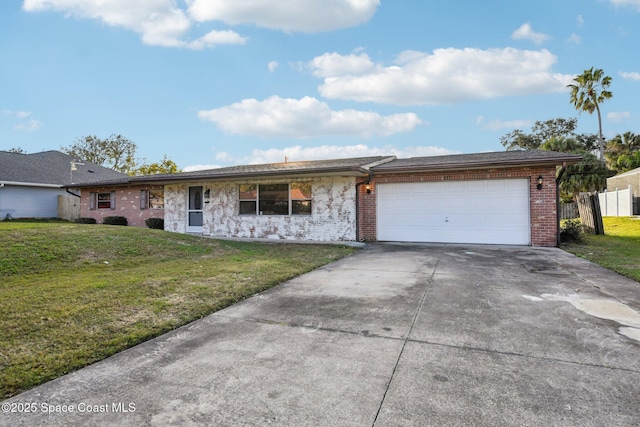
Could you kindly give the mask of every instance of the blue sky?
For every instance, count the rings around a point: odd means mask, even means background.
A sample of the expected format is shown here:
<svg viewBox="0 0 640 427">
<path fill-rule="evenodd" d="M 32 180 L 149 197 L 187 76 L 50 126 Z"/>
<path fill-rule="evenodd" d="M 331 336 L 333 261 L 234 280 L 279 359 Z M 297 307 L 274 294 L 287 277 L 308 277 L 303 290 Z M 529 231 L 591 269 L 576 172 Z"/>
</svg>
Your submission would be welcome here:
<svg viewBox="0 0 640 427">
<path fill-rule="evenodd" d="M 97 0 L 12 0 L 0 3 L 0 149 L 19 147 L 30 153 L 68 146 L 82 136 L 121 134 L 137 143 L 140 160 L 159 161 L 165 154 L 185 170 L 240 164 L 303 160 L 392 154 L 402 157 L 504 150 L 498 139 L 517 127 L 528 132 L 536 120 L 578 117 L 580 132 L 597 133 L 597 117 L 574 111 L 565 87 L 577 73 L 594 66 L 612 77 L 613 98 L 603 105 L 603 129 L 608 138 L 627 131 L 640 132 L 640 0 L 439 1 L 421 0 Z"/>
</svg>

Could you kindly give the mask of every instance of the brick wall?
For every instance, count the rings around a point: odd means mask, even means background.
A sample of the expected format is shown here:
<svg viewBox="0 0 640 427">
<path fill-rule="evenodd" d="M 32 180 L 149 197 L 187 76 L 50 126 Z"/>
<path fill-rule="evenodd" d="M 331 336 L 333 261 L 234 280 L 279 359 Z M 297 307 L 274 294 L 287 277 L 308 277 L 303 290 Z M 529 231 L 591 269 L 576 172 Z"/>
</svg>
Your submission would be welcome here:
<svg viewBox="0 0 640 427">
<path fill-rule="evenodd" d="M 374 176 L 371 181 L 371 193 L 367 195 L 365 184 L 358 187 L 358 201 L 360 208 L 358 220 L 358 239 L 372 241 L 377 240 L 376 217 L 376 184 L 383 183 L 428 182 L 474 180 L 524 178 L 530 178 L 530 206 L 531 240 L 532 246 L 543 246 L 552 247 L 557 245 L 557 210 L 556 199 L 555 166 L 540 166 L 538 167 L 493 169 L 466 170 L 439 172 L 388 174 Z M 544 178 L 542 190 L 537 190 L 537 179 L 540 175 Z"/>
<path fill-rule="evenodd" d="M 102 223 L 104 218 L 110 216 L 122 216 L 127 218 L 128 224 L 130 226 L 146 227 L 145 220 L 148 218 L 164 218 L 164 209 L 140 209 L 140 200 L 141 190 L 163 190 L 163 185 L 146 185 L 142 186 L 112 187 L 103 187 L 83 188 L 81 194 L 80 217 L 94 218 L 98 223 Z M 91 209 L 90 195 L 92 192 L 101 193 L 107 193 L 115 191 L 115 209 Z"/>
</svg>

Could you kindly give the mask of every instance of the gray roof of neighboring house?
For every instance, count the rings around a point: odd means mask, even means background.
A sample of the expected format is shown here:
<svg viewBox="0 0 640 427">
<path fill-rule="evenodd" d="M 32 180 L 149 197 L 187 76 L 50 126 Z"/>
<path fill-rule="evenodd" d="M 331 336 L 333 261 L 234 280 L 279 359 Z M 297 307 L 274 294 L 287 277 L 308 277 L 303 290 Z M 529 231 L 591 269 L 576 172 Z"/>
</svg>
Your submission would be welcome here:
<svg viewBox="0 0 640 427">
<path fill-rule="evenodd" d="M 526 151 L 511 151 L 468 154 L 461 154 L 441 156 L 418 157 L 403 159 L 397 159 L 372 168 L 373 173 L 384 173 L 462 169 L 470 168 L 502 167 L 547 164 L 575 163 L 581 161 L 583 156 L 543 150 L 528 150 Z"/>
<path fill-rule="evenodd" d="M 136 176 L 102 182 L 101 184 L 122 185 L 130 184 L 157 183 L 193 180 L 232 179 L 239 178 L 295 175 L 349 174 L 356 176 L 367 175 L 371 167 L 395 159 L 395 156 L 376 156 L 370 157 L 291 162 L 235 166 L 197 171 L 168 174 L 163 174 Z M 81 183 L 74 186 L 79 186 L 86 183 Z"/>
<path fill-rule="evenodd" d="M 120 179 L 128 175 L 88 162 L 76 163 L 76 170 L 71 171 L 71 163 L 76 159 L 59 151 L 48 151 L 37 153 L 25 154 L 0 151 L 0 183 L 13 183 L 49 185 L 63 187 L 70 186 L 74 182 L 99 182 L 107 180 Z"/>
</svg>

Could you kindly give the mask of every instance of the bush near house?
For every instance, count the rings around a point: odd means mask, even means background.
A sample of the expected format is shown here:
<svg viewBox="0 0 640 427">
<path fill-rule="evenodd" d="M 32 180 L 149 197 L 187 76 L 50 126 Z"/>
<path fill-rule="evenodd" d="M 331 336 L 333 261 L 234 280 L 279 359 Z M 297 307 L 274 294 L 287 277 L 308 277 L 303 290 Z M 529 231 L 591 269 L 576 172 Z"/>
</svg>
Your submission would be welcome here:
<svg viewBox="0 0 640 427">
<path fill-rule="evenodd" d="M 109 216 L 104 218 L 103 223 L 104 224 L 110 225 L 114 225 L 127 226 L 128 224 L 126 217 L 120 216 Z"/>
<path fill-rule="evenodd" d="M 146 226 L 151 229 L 157 229 L 164 230 L 164 219 L 160 218 L 149 218 L 145 220 L 145 222 Z"/>
<path fill-rule="evenodd" d="M 581 242 L 583 239 L 583 229 L 581 221 L 578 217 L 575 219 L 570 219 L 562 221 L 561 224 L 560 240 L 562 243 Z"/>
<path fill-rule="evenodd" d="M 136 227 L 91 227 L 67 222 L 47 223 L 10 221 L 0 223 L 0 269 L 2 273 L 0 317 L 0 400 L 87 365 L 216 311 L 282 282 L 354 252 L 354 248 L 332 245 L 311 245 L 232 242 Z"/>
</svg>

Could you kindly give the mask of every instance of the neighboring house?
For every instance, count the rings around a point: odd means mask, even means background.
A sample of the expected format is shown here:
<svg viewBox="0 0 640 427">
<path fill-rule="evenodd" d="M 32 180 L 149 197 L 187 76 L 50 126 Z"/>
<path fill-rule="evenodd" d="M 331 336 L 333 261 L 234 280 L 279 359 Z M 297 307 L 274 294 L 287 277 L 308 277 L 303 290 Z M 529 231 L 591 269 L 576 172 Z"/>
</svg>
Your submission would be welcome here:
<svg viewBox="0 0 640 427">
<path fill-rule="evenodd" d="M 56 151 L 51 151 L 29 154 L 16 153 L 0 151 L 0 220 L 7 218 L 54 218 L 58 216 L 58 195 L 80 198 L 78 194 L 71 195 L 66 189 L 74 182 L 93 182 L 126 177 L 127 175 L 91 163 L 79 161 L 63 153 Z"/>
<path fill-rule="evenodd" d="M 607 191 L 623 190 L 631 187 L 634 197 L 640 197 L 640 167 L 632 170 L 625 172 L 609 178 L 607 178 Z"/>
<path fill-rule="evenodd" d="M 325 241 L 391 241 L 505 244 L 557 246 L 558 223 L 556 169 L 581 160 L 579 155 L 533 150 L 398 159 L 394 156 L 387 156 L 240 166 L 173 174 L 130 177 L 92 184 L 78 183 L 73 186 L 82 189 L 81 216 L 99 219 L 114 212 L 127 218 L 130 224 L 142 225 L 138 219 L 150 212 L 164 218 L 165 230 L 183 233 L 195 233 L 215 237 L 290 239 Z M 158 201 L 154 209 L 152 198 Z"/>
</svg>

